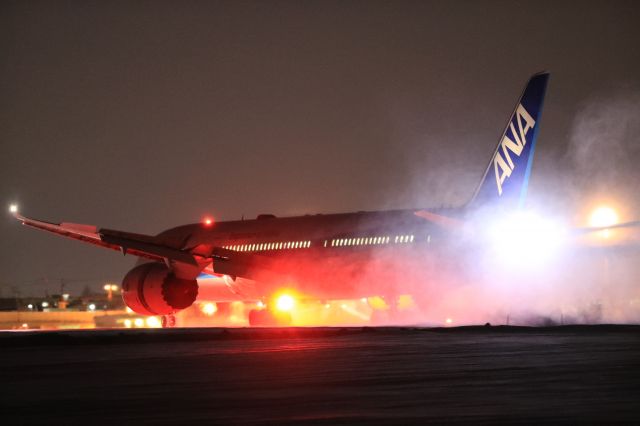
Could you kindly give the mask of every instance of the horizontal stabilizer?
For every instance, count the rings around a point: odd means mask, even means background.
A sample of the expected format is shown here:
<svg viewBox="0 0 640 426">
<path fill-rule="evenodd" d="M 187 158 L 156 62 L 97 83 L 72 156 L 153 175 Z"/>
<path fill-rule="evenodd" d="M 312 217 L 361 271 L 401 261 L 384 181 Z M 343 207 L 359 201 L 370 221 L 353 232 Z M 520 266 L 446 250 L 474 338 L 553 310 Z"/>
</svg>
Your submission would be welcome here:
<svg viewBox="0 0 640 426">
<path fill-rule="evenodd" d="M 435 213 L 425 210 L 420 210 L 413 213 L 416 215 L 445 229 L 450 230 L 458 230 L 462 229 L 466 225 L 463 221 L 445 216 L 439 215 Z"/>
<path fill-rule="evenodd" d="M 611 225 L 607 226 L 591 227 L 587 227 L 575 228 L 573 232 L 577 234 L 585 234 L 602 231 L 615 229 L 628 228 L 640 227 L 640 221 L 631 221 L 633 222 L 628 222 Z"/>
</svg>

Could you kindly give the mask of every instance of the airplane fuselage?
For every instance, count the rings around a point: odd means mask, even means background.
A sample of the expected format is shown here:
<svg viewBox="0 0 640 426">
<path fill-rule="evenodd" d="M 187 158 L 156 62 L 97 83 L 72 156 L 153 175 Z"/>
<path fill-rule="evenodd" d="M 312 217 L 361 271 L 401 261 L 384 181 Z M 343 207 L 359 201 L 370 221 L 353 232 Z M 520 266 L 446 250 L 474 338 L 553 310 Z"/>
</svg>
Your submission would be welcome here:
<svg viewBox="0 0 640 426">
<path fill-rule="evenodd" d="M 243 272 L 242 277 L 216 273 L 216 262 L 199 277 L 200 290 L 199 299 L 223 301 L 230 300 L 260 300 L 283 288 L 292 289 L 304 297 L 315 299 L 357 298 L 378 295 L 390 296 L 415 293 L 424 294 L 436 278 L 436 263 L 441 277 L 446 267 L 446 246 L 450 244 L 441 228 L 415 214 L 415 210 L 309 215 L 280 218 L 269 215 L 260 215 L 257 219 L 186 225 L 163 232 L 158 237 L 167 241 L 181 242 L 180 249 L 192 249 L 196 247 L 218 247 L 264 260 L 265 269 L 268 273 L 249 278 Z M 450 217 L 454 211 L 447 211 Z"/>
</svg>

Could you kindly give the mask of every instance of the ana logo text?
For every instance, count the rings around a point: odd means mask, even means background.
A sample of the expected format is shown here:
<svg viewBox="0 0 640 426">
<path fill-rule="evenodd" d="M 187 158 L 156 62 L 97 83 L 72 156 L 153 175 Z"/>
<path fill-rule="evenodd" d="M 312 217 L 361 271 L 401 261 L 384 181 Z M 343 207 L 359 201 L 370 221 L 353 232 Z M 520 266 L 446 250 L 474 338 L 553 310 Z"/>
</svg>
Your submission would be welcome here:
<svg viewBox="0 0 640 426">
<path fill-rule="evenodd" d="M 529 130 L 535 126 L 535 121 L 521 104 L 519 104 L 514 117 L 517 127 L 517 132 L 512 119 L 509 126 L 495 155 L 493 161 L 498 194 L 502 195 L 502 187 L 504 182 L 512 173 L 515 168 L 510 152 L 518 157 L 520 156 L 527 142 L 526 136 Z M 512 136 L 514 140 L 509 139 L 509 129 Z"/>
</svg>

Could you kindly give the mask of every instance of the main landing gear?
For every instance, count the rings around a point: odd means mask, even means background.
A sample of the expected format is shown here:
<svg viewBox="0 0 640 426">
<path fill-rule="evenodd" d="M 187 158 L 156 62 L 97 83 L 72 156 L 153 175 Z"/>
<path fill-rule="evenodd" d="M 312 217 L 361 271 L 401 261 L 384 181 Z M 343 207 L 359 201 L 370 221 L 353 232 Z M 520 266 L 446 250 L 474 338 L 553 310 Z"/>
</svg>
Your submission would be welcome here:
<svg viewBox="0 0 640 426">
<path fill-rule="evenodd" d="M 371 315 L 370 319 L 370 323 L 375 326 L 389 326 L 406 324 L 411 322 L 412 318 L 410 313 L 415 311 L 409 311 L 406 307 L 402 310 L 401 305 L 401 300 L 400 296 L 394 295 L 384 296 L 383 299 L 387 305 L 387 309 L 374 310 Z"/>
<path fill-rule="evenodd" d="M 174 314 L 169 314 L 167 315 L 163 315 L 162 318 L 161 325 L 162 323 L 162 328 L 171 328 L 175 327 L 176 323 L 176 318 Z"/>
</svg>

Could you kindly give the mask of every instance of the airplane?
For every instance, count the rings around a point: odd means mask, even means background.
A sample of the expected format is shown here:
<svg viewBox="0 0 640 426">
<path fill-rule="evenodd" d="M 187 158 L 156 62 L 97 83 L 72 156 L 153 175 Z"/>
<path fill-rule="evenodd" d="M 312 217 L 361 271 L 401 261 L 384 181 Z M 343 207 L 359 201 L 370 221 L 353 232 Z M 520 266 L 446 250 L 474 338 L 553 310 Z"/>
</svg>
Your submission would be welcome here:
<svg viewBox="0 0 640 426">
<path fill-rule="evenodd" d="M 466 204 L 458 208 L 414 209 L 279 217 L 263 213 L 255 219 L 215 222 L 211 219 L 170 229 L 153 236 L 73 223 L 51 223 L 22 216 L 14 204 L 10 211 L 23 225 L 139 257 L 140 261 L 122 280 L 123 301 L 134 312 L 144 315 L 162 316 L 164 327 L 175 326 L 175 314 L 201 300 L 220 302 L 241 301 L 260 305 L 249 312 L 249 324 L 254 326 L 290 324 L 290 318 L 277 312 L 275 298 L 285 293 L 302 299 L 323 301 L 381 296 L 393 302 L 400 294 L 413 294 L 428 300 L 437 290 L 444 277 L 460 268 L 459 255 L 461 244 L 466 244 L 467 225 L 482 211 L 494 216 L 508 210 L 522 208 L 526 195 L 549 74 L 543 71 L 533 75 L 528 81 L 511 114 L 475 193 Z"/>
</svg>

